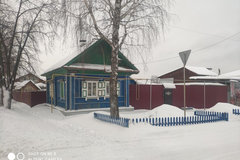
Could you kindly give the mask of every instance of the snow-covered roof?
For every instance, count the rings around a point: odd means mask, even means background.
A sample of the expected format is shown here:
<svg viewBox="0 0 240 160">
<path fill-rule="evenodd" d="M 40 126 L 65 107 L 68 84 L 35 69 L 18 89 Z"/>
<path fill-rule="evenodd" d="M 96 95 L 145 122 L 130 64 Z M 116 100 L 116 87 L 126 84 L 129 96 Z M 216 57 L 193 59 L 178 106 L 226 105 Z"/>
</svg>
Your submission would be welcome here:
<svg viewBox="0 0 240 160">
<path fill-rule="evenodd" d="M 109 65 L 96 64 L 80 63 L 76 63 L 68 66 L 64 66 L 64 68 L 71 69 L 80 69 L 95 70 L 102 70 L 107 72 L 111 72 L 111 66 Z M 120 71 L 127 72 L 138 72 L 138 70 L 129 69 L 122 67 L 118 67 L 119 72 Z"/>
<path fill-rule="evenodd" d="M 64 66 L 66 64 L 72 59 L 79 55 L 79 52 L 75 52 L 69 55 L 63 59 L 56 63 L 45 71 L 44 73 L 47 73 L 54 70 Z"/>
<path fill-rule="evenodd" d="M 50 72 L 54 71 L 63 67 L 66 68 L 77 67 L 81 69 L 81 66 L 82 66 L 81 63 L 100 63 L 98 62 L 94 62 L 98 60 L 96 59 L 95 59 L 91 61 L 90 60 L 85 62 L 86 61 L 83 61 L 85 55 L 89 55 L 94 58 L 94 54 L 99 52 L 97 47 L 103 45 L 108 47 L 109 48 L 104 50 L 106 50 L 106 53 L 111 54 L 108 49 L 111 47 L 105 40 L 101 39 L 91 44 L 93 45 L 86 45 L 86 46 L 80 54 L 79 51 L 72 52 L 74 53 L 70 55 L 57 63 L 44 72 L 42 75 L 44 75 L 44 76 Z M 125 68 L 119 69 L 120 71 L 123 70 L 128 72 L 131 71 L 135 73 L 137 73 L 139 72 L 137 68 L 120 52 L 119 53 L 119 60 L 124 61 L 124 66 L 129 68 L 128 70 Z M 92 69 L 96 70 L 96 68 L 92 66 L 88 66 L 90 67 L 90 69 Z M 103 58 L 106 58 L 105 54 L 104 56 L 103 54 Z M 72 64 L 78 62 L 80 64 Z M 82 68 L 83 69 L 89 69 L 89 68 Z M 111 72 L 110 69 L 109 72 Z M 101 68 L 100 70 L 102 70 Z"/>
<path fill-rule="evenodd" d="M 201 85 L 212 86 L 226 86 L 224 84 L 218 83 L 209 83 L 195 82 L 191 82 L 189 83 L 185 83 L 186 86 L 194 85 L 198 85 L 203 86 Z M 184 85 L 184 83 L 175 83 L 175 85 Z"/>
<path fill-rule="evenodd" d="M 15 85 L 15 89 L 19 90 L 20 89 L 27 85 L 29 82 L 36 86 L 40 91 L 41 89 L 41 88 L 35 84 L 32 80 L 26 80 L 22 82 L 16 82 Z"/>
<path fill-rule="evenodd" d="M 239 77 L 240 79 L 240 70 L 235 70 L 237 71 L 228 72 L 230 73 L 221 74 L 220 77 Z"/>
<path fill-rule="evenodd" d="M 220 76 L 195 76 L 189 78 L 191 79 L 199 79 L 206 80 L 204 79 L 211 80 L 236 80 L 240 81 L 240 70 L 236 70 L 236 71 L 231 72 L 219 75 Z"/>
<path fill-rule="evenodd" d="M 40 88 L 45 88 L 46 86 L 46 84 L 42 83 L 37 83 L 36 85 Z"/>
<path fill-rule="evenodd" d="M 239 82 L 240 78 L 240 77 L 232 77 L 218 76 L 193 76 L 189 78 L 192 79 L 198 80 L 196 79 L 203 80 L 238 80 Z"/>
<path fill-rule="evenodd" d="M 176 87 L 174 83 L 162 83 L 164 87 L 164 88 L 169 89 L 176 89 Z"/>
<path fill-rule="evenodd" d="M 199 75 L 213 76 L 217 76 L 217 73 L 214 72 L 204 67 L 200 67 L 186 66 L 186 70 L 187 69 Z"/>
</svg>

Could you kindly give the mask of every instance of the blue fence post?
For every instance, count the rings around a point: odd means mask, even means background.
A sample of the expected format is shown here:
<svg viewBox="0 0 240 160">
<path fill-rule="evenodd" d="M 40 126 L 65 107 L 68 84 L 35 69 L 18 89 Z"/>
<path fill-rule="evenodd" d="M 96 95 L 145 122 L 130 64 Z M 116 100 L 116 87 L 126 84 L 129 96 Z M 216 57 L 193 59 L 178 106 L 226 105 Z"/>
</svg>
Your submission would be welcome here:
<svg viewBox="0 0 240 160">
<path fill-rule="evenodd" d="M 125 127 L 129 127 L 129 125 L 130 119 L 125 118 L 121 118 L 115 119 L 117 118 L 112 118 L 108 115 L 101 114 L 97 113 L 94 113 L 94 118 L 95 118 L 99 120 L 105 121 L 106 122 L 115 124 Z M 134 119 L 132 119 L 132 120 L 134 124 Z"/>
<path fill-rule="evenodd" d="M 126 119 L 127 123 L 127 127 L 129 127 L 129 123 L 130 119 Z"/>
</svg>

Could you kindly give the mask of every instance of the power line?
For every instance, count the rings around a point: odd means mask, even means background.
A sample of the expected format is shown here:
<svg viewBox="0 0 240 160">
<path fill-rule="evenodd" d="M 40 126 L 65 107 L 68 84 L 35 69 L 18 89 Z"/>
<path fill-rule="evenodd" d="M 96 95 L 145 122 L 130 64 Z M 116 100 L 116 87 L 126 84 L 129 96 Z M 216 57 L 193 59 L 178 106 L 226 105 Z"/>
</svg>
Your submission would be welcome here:
<svg viewBox="0 0 240 160">
<path fill-rule="evenodd" d="M 195 33 L 205 35 L 216 37 L 223 38 L 227 38 L 225 36 L 214 34 L 203 32 L 198 31 L 190 29 L 177 26 L 171 26 L 169 27 L 180 29 L 186 31 Z M 240 42 L 240 40 L 233 40 L 231 41 L 236 41 Z"/>
<path fill-rule="evenodd" d="M 195 53 L 196 54 L 198 52 L 202 52 L 200 51 L 205 50 L 207 49 L 215 46 L 228 40 L 232 38 L 240 33 L 240 31 L 236 33 L 217 42 L 202 48 L 197 49 L 192 51 L 191 53 Z M 166 58 L 153 61 L 149 61 L 148 63 L 154 63 L 159 62 L 166 61 L 180 57 L 177 55 L 178 56 L 174 56 Z M 143 63 L 137 63 L 134 65 L 145 64 Z"/>
<path fill-rule="evenodd" d="M 238 32 L 222 40 L 208 46 L 198 49 L 191 53 L 195 53 L 200 51 L 203 50 L 210 48 L 219 44 L 223 42 L 232 38 L 240 33 L 240 32 Z"/>
</svg>

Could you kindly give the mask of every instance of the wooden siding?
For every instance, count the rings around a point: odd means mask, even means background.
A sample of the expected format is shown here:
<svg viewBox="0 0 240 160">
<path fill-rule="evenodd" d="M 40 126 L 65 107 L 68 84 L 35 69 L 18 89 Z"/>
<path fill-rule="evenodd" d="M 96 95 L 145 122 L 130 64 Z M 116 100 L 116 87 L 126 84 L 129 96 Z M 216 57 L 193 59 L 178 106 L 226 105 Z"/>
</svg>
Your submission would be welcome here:
<svg viewBox="0 0 240 160">
<path fill-rule="evenodd" d="M 69 75 L 67 76 L 60 76 L 54 77 L 53 81 L 50 79 L 48 79 L 47 86 L 47 103 L 62 107 L 68 110 L 84 109 L 89 108 L 103 108 L 110 107 L 110 101 L 109 97 L 102 97 L 86 98 L 82 97 L 82 93 L 81 84 L 83 84 L 78 82 L 81 81 L 89 81 L 87 80 L 101 81 L 104 79 L 108 79 L 109 81 L 109 75 L 87 75 L 77 74 L 74 76 Z M 129 88 L 130 80 L 129 76 L 119 76 L 120 80 L 119 79 L 120 85 L 120 94 L 118 98 L 118 105 L 120 106 L 124 106 L 128 107 L 129 105 Z M 60 98 L 60 85 L 59 81 L 61 80 L 66 81 L 65 86 L 64 84 L 65 90 L 65 98 L 63 99 Z M 51 100 L 49 88 L 51 88 L 49 86 L 52 81 L 54 84 L 54 95 L 53 100 Z M 76 88 L 79 88 L 79 91 L 76 90 Z M 80 96 L 75 96 L 78 95 Z"/>
<path fill-rule="evenodd" d="M 25 92 L 13 91 L 13 99 L 17 101 L 22 102 L 30 106 L 31 107 L 32 107 L 38 104 L 45 103 L 46 103 L 46 91 L 30 92 Z"/>
<path fill-rule="evenodd" d="M 130 85 L 130 105 L 134 106 L 135 109 L 152 109 L 165 103 L 164 100 L 164 87 L 161 85 Z M 186 86 L 186 103 L 187 107 L 202 108 L 204 108 L 204 86 L 202 85 L 189 85 L 191 86 Z M 216 103 L 221 102 L 228 102 L 227 93 L 227 86 L 205 86 L 206 92 L 205 90 L 206 96 L 206 108 L 213 107 Z M 181 85 L 176 85 L 176 89 L 172 89 L 172 105 L 179 107 L 183 107 L 183 86 Z"/>
</svg>

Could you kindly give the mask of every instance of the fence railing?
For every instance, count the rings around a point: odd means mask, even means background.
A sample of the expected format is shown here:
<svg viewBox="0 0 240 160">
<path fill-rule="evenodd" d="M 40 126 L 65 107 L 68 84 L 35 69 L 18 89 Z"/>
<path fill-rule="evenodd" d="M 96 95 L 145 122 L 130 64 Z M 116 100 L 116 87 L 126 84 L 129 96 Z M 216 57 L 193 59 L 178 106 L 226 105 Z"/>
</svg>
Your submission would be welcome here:
<svg viewBox="0 0 240 160">
<path fill-rule="evenodd" d="M 130 121 L 134 124 L 141 123 L 148 123 L 155 126 L 176 126 L 192 124 L 208 123 L 220 121 L 228 121 L 228 113 L 213 112 L 209 113 L 200 112 L 202 113 L 197 112 L 196 111 L 195 116 L 187 117 L 172 117 L 148 118 L 135 118 Z M 197 115 L 198 114 L 200 115 Z"/>
<path fill-rule="evenodd" d="M 129 127 L 129 123 L 130 119 L 124 118 L 117 118 L 119 119 L 112 118 L 108 115 L 106 115 L 98 113 L 94 113 L 94 118 L 107 122 L 119 125 L 125 127 Z"/>
<path fill-rule="evenodd" d="M 240 115 L 240 110 L 238 109 L 233 109 L 233 114 L 238 115 Z"/>
<path fill-rule="evenodd" d="M 229 117 L 228 113 L 224 112 L 220 112 L 206 111 L 194 111 L 194 115 L 196 116 L 200 116 L 207 117 L 209 120 L 209 118 L 212 119 L 212 117 L 218 117 L 219 120 L 228 121 Z"/>
</svg>

